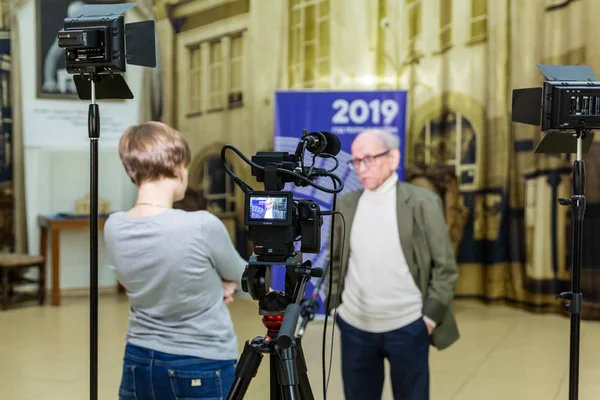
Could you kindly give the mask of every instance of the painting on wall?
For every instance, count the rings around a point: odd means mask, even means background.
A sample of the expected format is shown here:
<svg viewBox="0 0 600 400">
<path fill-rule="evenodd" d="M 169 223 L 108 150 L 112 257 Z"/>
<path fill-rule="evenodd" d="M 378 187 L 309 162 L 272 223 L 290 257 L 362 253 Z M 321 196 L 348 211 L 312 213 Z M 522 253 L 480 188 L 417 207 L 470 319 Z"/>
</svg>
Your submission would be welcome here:
<svg viewBox="0 0 600 400">
<path fill-rule="evenodd" d="M 58 46 L 57 34 L 63 27 L 64 18 L 77 16 L 77 10 L 85 4 L 122 3 L 126 1 L 115 1 L 105 0 L 101 1 L 85 0 L 36 0 L 37 24 L 37 97 L 42 98 L 67 99 L 78 99 L 76 89 L 72 75 L 67 73 L 65 51 Z"/>
</svg>

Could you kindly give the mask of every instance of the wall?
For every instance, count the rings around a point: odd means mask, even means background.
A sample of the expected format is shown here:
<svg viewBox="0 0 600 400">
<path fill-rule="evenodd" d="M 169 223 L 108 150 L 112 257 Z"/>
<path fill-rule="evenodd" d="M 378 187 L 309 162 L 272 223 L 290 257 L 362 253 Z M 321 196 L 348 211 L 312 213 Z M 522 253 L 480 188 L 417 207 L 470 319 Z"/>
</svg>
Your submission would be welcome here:
<svg viewBox="0 0 600 400">
<path fill-rule="evenodd" d="M 26 190 L 29 249 L 31 253 L 39 252 L 39 230 L 36 219 L 40 215 L 49 215 L 60 212 L 75 212 L 75 201 L 89 194 L 89 169 L 90 161 L 87 116 L 89 100 L 52 100 L 36 98 L 36 37 L 36 11 L 34 1 L 29 1 L 18 13 L 20 40 L 23 112 L 24 126 Z M 136 99 L 124 101 L 99 101 L 101 118 L 100 150 L 99 155 L 99 196 L 110 200 L 112 211 L 125 209 L 131 206 L 135 200 L 135 189 L 124 172 L 119 159 L 116 146 L 120 134 L 126 126 L 139 122 L 139 115 L 142 72 L 142 67 L 128 66 L 125 77 Z M 89 231 L 80 231 L 64 232 L 61 236 L 61 289 L 89 288 Z M 102 233 L 99 233 L 99 287 L 115 287 L 116 280 L 108 268 L 108 261 Z M 71 119 L 64 118 L 49 120 L 40 115 L 41 110 L 55 112 L 59 110 L 70 113 Z M 134 9 L 126 15 L 126 22 L 134 22 L 140 18 Z"/>
</svg>

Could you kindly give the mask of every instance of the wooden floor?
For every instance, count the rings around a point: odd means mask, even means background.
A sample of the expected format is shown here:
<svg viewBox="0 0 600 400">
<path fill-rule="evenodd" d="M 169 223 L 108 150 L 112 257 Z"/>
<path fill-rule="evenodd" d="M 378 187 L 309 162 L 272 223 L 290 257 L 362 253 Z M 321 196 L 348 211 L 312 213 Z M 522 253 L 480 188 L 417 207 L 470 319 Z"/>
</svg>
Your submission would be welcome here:
<svg viewBox="0 0 600 400">
<path fill-rule="evenodd" d="M 477 302 L 460 301 L 455 304 L 462 339 L 444 352 L 431 351 L 431 366 L 432 400 L 492 400 L 501 399 L 568 400 L 568 383 L 569 319 L 555 315 L 537 315 L 502 306 L 488 307 Z M 89 304 L 87 298 L 65 298 L 61 307 L 26 305 L 0 313 L 0 400 L 83 400 L 89 398 Z M 127 324 L 128 306 L 125 296 L 106 295 L 100 297 L 99 362 L 99 399 L 116 399 L 121 372 L 121 361 Z M 600 322 L 582 322 L 580 400 L 600 400 Z M 315 398 L 322 399 L 321 360 L 322 322 L 314 321 L 304 335 L 304 345 Z M 244 341 L 265 333 L 254 302 L 239 300 L 230 305 L 241 347 Z M 343 399 L 340 372 L 339 336 L 336 337 L 328 399 Z M 258 375 L 251 384 L 247 399 L 268 399 L 268 363 L 264 360 Z M 393 399 L 387 381 L 383 399 Z"/>
</svg>

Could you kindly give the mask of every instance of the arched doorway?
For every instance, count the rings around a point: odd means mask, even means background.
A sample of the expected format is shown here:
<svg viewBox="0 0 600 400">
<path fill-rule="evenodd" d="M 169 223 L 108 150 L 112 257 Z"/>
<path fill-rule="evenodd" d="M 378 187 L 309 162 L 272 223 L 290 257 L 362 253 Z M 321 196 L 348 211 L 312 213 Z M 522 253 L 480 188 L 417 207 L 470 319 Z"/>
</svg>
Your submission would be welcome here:
<svg viewBox="0 0 600 400">
<path fill-rule="evenodd" d="M 424 187 L 437 193 L 442 199 L 444 203 L 446 223 L 449 230 L 455 252 L 457 252 L 463 237 L 463 229 L 472 210 L 465 206 L 464 192 L 472 190 L 476 184 L 477 170 L 477 138 L 473 125 L 467 117 L 450 108 L 444 108 L 438 115 L 425 120 L 410 140 L 412 144 L 407 150 L 407 158 L 413 162 L 407 169 L 406 177 L 411 183 Z"/>
<path fill-rule="evenodd" d="M 234 181 L 226 172 L 221 160 L 221 150 L 225 144 L 219 143 L 214 143 L 202 149 L 193 156 L 189 169 L 188 187 L 184 199 L 176 203 L 173 207 L 190 211 L 207 210 L 221 219 L 229 231 L 231 239 L 242 257 L 248 257 L 248 244 L 246 230 L 243 224 L 243 210 L 244 196 L 241 190 L 236 190 Z M 231 169 L 234 173 L 241 168 L 236 158 L 228 155 L 227 159 Z"/>
</svg>

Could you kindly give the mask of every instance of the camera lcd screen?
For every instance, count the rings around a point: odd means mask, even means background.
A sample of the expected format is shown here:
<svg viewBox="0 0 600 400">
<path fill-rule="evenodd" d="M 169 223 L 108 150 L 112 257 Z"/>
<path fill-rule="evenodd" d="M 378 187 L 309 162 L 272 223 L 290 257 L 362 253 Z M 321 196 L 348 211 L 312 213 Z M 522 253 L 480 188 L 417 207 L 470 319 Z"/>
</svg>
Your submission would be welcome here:
<svg viewBox="0 0 600 400">
<path fill-rule="evenodd" d="M 288 196 L 274 196 L 260 195 L 250 195 L 249 208 L 248 212 L 249 220 L 254 221 L 287 221 L 289 211 Z"/>
</svg>

